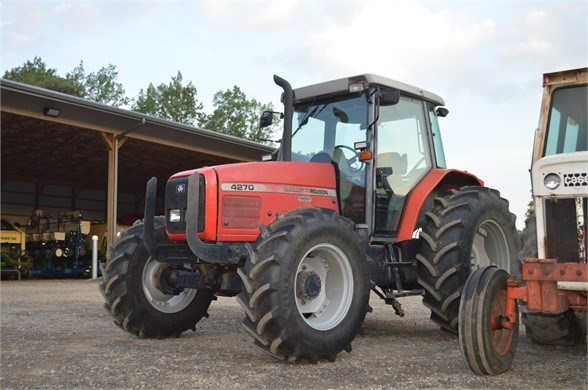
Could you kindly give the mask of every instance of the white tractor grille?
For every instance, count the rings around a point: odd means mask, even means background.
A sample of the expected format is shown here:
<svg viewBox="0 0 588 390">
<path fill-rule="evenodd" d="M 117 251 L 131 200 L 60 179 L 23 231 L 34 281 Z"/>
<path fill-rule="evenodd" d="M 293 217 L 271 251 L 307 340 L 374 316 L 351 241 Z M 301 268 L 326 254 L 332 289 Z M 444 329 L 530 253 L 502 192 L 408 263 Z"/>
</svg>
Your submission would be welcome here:
<svg viewBox="0 0 588 390">
<path fill-rule="evenodd" d="M 579 262 L 580 256 L 578 242 L 578 227 L 576 215 L 575 199 L 544 199 L 545 215 L 546 237 L 545 243 L 546 245 L 546 253 L 548 258 L 556 259 L 560 262 Z M 583 206 L 584 220 L 588 221 L 588 198 L 583 198 Z M 588 246 L 584 246 L 583 250 L 588 252 Z M 587 258 L 588 253 L 584 252 L 584 258 Z"/>
<path fill-rule="evenodd" d="M 564 174 L 563 177 L 564 187 L 588 187 L 588 172 L 584 172 L 582 173 L 572 173 Z"/>
</svg>

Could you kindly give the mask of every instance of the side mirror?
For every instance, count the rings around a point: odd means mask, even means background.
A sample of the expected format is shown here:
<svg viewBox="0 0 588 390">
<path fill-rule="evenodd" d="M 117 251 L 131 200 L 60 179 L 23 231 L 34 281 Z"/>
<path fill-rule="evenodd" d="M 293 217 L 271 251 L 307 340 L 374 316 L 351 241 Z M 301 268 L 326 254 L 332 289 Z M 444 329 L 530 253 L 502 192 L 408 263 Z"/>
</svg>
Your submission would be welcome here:
<svg viewBox="0 0 588 390">
<path fill-rule="evenodd" d="M 449 111 L 447 108 L 443 107 L 437 107 L 435 110 L 435 114 L 439 117 L 445 117 L 448 115 Z"/>
<path fill-rule="evenodd" d="M 396 89 L 380 89 L 379 94 L 379 100 L 380 106 L 390 106 L 395 105 L 399 102 L 400 98 L 400 91 Z"/>
<path fill-rule="evenodd" d="M 338 118 L 341 123 L 349 123 L 349 119 L 347 114 L 343 111 L 335 107 L 333 109 L 333 114 Z"/>
<path fill-rule="evenodd" d="M 273 122 L 273 114 L 275 114 L 271 111 L 265 111 L 261 114 L 259 124 L 260 128 L 263 128 L 271 126 Z"/>
</svg>

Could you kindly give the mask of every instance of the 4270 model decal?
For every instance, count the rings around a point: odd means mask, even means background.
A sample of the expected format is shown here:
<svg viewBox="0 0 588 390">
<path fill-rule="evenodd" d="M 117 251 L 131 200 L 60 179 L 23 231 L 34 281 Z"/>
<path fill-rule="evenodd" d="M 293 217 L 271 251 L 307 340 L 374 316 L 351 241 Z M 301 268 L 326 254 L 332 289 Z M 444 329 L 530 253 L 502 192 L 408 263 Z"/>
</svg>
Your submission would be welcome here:
<svg viewBox="0 0 588 390">
<path fill-rule="evenodd" d="M 242 184 L 232 183 L 234 184 L 230 184 L 230 191 L 255 191 L 255 185 L 253 184 Z M 224 191 L 228 191 L 224 188 L 224 183 L 221 187 Z"/>
<path fill-rule="evenodd" d="M 309 187 L 305 187 L 288 185 L 278 184 L 250 183 L 221 183 L 221 190 L 227 192 L 257 192 L 280 193 L 286 193 L 304 195 L 324 196 L 331 197 L 336 197 L 336 189 Z"/>
</svg>

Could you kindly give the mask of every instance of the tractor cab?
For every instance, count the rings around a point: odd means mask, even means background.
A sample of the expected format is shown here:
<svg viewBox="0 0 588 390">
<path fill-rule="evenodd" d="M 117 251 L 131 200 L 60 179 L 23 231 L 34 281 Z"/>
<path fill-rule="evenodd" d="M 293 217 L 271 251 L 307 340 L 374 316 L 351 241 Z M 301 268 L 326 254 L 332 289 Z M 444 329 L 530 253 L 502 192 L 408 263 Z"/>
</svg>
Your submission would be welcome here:
<svg viewBox="0 0 588 390">
<path fill-rule="evenodd" d="M 447 115 L 443 100 L 437 95 L 390 79 L 368 74 L 324 83 L 294 90 L 292 114 L 285 118 L 284 135 L 291 142 L 283 142 L 278 159 L 283 160 L 331 163 L 335 167 L 340 214 L 354 221 L 357 226 L 367 228 L 373 236 L 397 236 L 403 208 L 409 193 L 432 168 L 445 168 L 445 160 L 438 123 L 438 117 Z"/>
</svg>

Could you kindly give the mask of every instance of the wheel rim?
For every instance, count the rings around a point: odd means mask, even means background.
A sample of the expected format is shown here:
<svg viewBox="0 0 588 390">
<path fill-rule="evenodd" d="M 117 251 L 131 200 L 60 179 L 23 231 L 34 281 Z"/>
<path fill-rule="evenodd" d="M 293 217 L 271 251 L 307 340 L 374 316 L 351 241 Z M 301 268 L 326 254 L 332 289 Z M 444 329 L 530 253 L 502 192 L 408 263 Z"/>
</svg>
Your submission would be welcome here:
<svg viewBox="0 0 588 390">
<path fill-rule="evenodd" d="M 471 254 L 471 271 L 489 265 L 495 265 L 500 268 L 510 272 L 510 266 L 511 262 L 506 235 L 498 223 L 492 220 L 487 220 L 480 225 L 474 236 Z"/>
<path fill-rule="evenodd" d="M 490 335 L 493 347 L 497 355 L 504 356 L 509 350 L 512 342 L 513 330 L 502 328 L 499 323 L 502 319 L 505 313 L 506 297 L 506 290 L 499 290 L 495 295 L 492 302 L 490 318 L 491 325 L 490 326 Z"/>
<path fill-rule="evenodd" d="M 311 248 L 303 257 L 296 272 L 294 291 L 298 311 L 306 323 L 311 327 L 317 330 L 328 330 L 337 326 L 346 316 L 351 305 L 354 287 L 353 280 L 353 273 L 348 258 L 341 249 L 331 244 L 320 244 Z"/>
<path fill-rule="evenodd" d="M 163 267 L 161 263 L 149 258 L 144 268 L 142 278 L 143 291 L 147 300 L 154 308 L 163 313 L 176 313 L 186 308 L 193 300 L 196 295 L 197 291 L 196 289 L 185 289 L 177 295 L 163 293 L 162 291 L 158 289 L 161 271 Z"/>
</svg>

